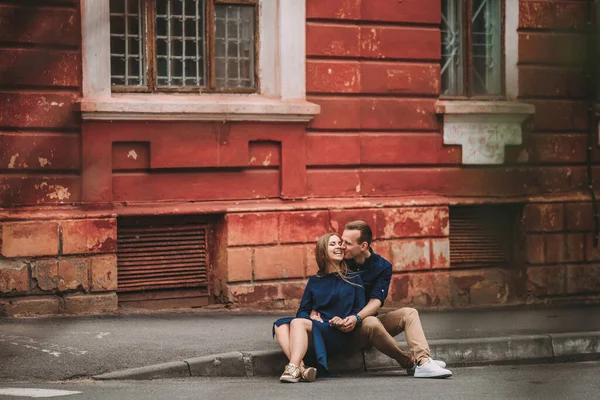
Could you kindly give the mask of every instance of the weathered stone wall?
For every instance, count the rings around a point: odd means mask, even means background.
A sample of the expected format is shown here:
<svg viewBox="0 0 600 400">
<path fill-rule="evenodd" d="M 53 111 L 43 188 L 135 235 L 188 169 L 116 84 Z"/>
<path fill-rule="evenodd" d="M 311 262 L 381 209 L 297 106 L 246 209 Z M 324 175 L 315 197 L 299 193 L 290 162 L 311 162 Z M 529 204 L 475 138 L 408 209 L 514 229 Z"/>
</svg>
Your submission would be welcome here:
<svg viewBox="0 0 600 400">
<path fill-rule="evenodd" d="M 117 297 L 115 291 L 117 287 L 116 224 L 115 218 L 104 219 L 52 220 L 4 222 L 0 226 L 1 233 L 0 250 L 0 315 L 33 315 L 66 313 L 73 314 L 106 312 L 117 310 Z"/>
</svg>

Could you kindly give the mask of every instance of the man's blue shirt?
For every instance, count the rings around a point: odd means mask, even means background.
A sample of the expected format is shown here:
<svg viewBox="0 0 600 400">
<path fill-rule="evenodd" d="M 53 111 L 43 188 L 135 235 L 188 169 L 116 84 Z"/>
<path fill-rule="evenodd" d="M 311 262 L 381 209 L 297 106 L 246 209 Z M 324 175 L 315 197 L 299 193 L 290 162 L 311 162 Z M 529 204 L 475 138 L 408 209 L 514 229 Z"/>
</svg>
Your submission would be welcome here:
<svg viewBox="0 0 600 400">
<path fill-rule="evenodd" d="M 349 266 L 352 271 L 360 273 L 365 289 L 365 298 L 367 303 L 371 299 L 380 299 L 382 306 L 387 296 L 392 275 L 392 264 L 384 258 L 377 254 L 371 251 L 371 256 L 361 265 L 351 261 L 349 262 Z"/>
</svg>

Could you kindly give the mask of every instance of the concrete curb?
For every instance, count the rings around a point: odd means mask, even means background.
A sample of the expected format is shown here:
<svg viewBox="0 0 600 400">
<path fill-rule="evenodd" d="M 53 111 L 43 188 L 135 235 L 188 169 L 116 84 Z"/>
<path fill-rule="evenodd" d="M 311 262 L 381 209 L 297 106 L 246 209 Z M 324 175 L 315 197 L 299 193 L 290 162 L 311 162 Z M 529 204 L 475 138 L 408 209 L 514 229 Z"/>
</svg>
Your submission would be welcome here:
<svg viewBox="0 0 600 400">
<path fill-rule="evenodd" d="M 600 331 L 590 332 L 565 333 L 541 335 L 515 335 L 502 337 L 442 340 L 433 340 L 429 342 L 432 357 L 446 361 L 449 366 L 462 366 L 488 364 L 508 364 L 545 363 L 592 360 L 600 360 Z M 282 352 L 278 350 L 235 352 L 219 354 L 101 374 L 93 377 L 98 380 L 153 379 L 191 377 L 232 377 L 279 376 L 287 361 Z M 373 349 L 363 351 L 341 357 L 333 358 L 329 361 L 331 370 L 338 372 L 364 372 L 386 369 L 398 369 L 398 363 Z M 403 348 L 408 348 L 405 342 L 399 342 Z"/>
</svg>

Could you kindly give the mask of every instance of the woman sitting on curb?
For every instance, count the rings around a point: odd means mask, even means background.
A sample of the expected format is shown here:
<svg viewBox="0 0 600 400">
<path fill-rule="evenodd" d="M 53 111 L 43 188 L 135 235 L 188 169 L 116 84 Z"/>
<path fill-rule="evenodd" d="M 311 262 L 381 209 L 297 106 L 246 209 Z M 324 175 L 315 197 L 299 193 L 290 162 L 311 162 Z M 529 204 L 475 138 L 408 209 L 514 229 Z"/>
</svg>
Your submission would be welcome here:
<svg viewBox="0 0 600 400">
<path fill-rule="evenodd" d="M 316 378 L 317 368 L 304 366 L 303 359 L 308 351 L 309 337 L 311 335 L 319 370 L 328 375 L 327 354 L 338 354 L 352 348 L 352 332 L 343 332 L 338 329 L 344 318 L 357 313 L 365 306 L 364 290 L 360 276 L 349 272 L 344 261 L 345 245 L 340 236 L 334 233 L 327 233 L 318 239 L 316 246 L 316 260 L 318 267 L 317 274 L 309 278 L 296 317 L 281 318 L 274 323 L 274 334 L 279 344 L 289 361 L 279 381 L 295 383 L 301 381 L 313 382 Z M 310 315 L 312 310 L 317 310 L 320 314 L 320 318 L 311 320 Z"/>
</svg>

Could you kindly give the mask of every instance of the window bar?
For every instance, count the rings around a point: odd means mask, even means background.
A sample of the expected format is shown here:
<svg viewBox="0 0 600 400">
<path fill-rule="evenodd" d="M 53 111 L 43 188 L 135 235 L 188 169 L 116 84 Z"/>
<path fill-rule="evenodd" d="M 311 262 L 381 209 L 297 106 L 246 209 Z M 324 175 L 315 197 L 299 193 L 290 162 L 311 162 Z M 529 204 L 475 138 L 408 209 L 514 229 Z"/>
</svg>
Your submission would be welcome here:
<svg viewBox="0 0 600 400">
<path fill-rule="evenodd" d="M 129 51 L 128 47 L 129 43 L 128 23 L 129 18 L 128 9 L 129 11 L 128 4 L 129 0 L 125 0 L 124 9 L 124 50 L 125 48 L 124 55 L 125 62 L 124 75 L 124 82 L 127 87 L 129 84 Z"/>
<path fill-rule="evenodd" d="M 228 50 L 229 40 L 228 41 L 229 35 L 228 26 L 229 18 L 229 14 L 227 9 L 226 9 L 224 14 L 225 22 L 225 30 L 224 41 L 225 45 L 224 58 L 224 66 L 225 71 L 224 78 L 225 86 L 228 87 L 228 80 L 229 76 L 228 65 L 228 54 L 229 54 Z"/>
<path fill-rule="evenodd" d="M 144 14 L 143 9 L 143 3 L 138 1 L 138 52 L 139 84 L 142 85 L 146 84 L 144 69 L 144 41 L 145 43 L 143 32 L 143 18 Z"/>
<path fill-rule="evenodd" d="M 237 13 L 236 24 L 237 22 L 237 80 L 236 85 L 238 88 L 242 87 L 241 78 L 241 49 L 243 45 L 241 35 L 241 31 L 243 24 L 240 23 L 242 16 L 241 11 L 241 7 L 236 7 Z"/>
<path fill-rule="evenodd" d="M 182 71 L 182 80 L 181 84 L 184 88 L 186 85 L 186 54 L 185 50 L 186 42 L 186 38 L 187 38 L 185 29 L 186 13 L 186 0 L 181 0 L 182 4 L 182 13 L 181 17 L 182 31 L 182 35 L 181 39 L 182 45 L 182 57 L 181 61 Z"/>
<path fill-rule="evenodd" d="M 171 1 L 167 1 L 167 64 L 167 86 L 171 86 L 171 80 L 172 82 L 171 73 L 172 60 L 171 57 L 171 5 Z"/>
<path fill-rule="evenodd" d="M 199 51 L 200 29 L 199 30 L 200 20 L 199 5 L 200 1 L 196 1 L 195 8 L 195 36 L 196 34 L 195 41 L 195 55 L 194 59 L 196 63 L 196 85 L 201 87 L 200 80 L 200 68 Z"/>
</svg>

